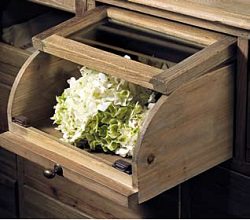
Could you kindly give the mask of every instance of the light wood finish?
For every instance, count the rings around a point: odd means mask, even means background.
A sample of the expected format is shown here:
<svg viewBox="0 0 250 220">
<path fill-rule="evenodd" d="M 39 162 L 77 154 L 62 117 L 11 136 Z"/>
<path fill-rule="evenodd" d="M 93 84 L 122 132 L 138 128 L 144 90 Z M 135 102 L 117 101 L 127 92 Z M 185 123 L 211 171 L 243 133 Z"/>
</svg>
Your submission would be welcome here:
<svg viewBox="0 0 250 220">
<path fill-rule="evenodd" d="M 233 85 L 234 65 L 219 68 L 229 61 L 234 61 L 235 39 L 211 32 L 183 25 L 169 23 L 165 20 L 119 9 L 102 7 L 89 12 L 82 18 L 77 17 L 46 32 L 34 38 L 34 45 L 45 52 L 35 52 L 25 63 L 19 72 L 11 91 L 8 108 L 8 117 L 10 131 L 0 135 L 0 145 L 9 150 L 45 168 L 52 168 L 56 162 L 62 165 L 64 172 L 64 177 L 55 177 L 61 180 L 71 181 L 90 192 L 94 192 L 98 197 L 105 198 L 125 210 L 137 207 L 138 203 L 144 202 L 188 179 L 230 158 L 232 154 L 233 112 Z M 144 122 L 132 160 L 133 174 L 128 175 L 117 170 L 112 167 L 113 160 L 80 150 L 59 140 L 58 135 L 51 131 L 52 127 L 48 119 L 52 116 L 55 102 L 55 96 L 60 94 L 67 85 L 66 80 L 72 76 L 79 77 L 78 64 L 83 65 L 124 79 L 168 95 L 162 95 Z M 89 28 L 106 17 L 119 22 L 127 23 L 138 29 L 146 28 L 150 31 L 157 31 L 162 34 L 170 35 L 171 39 L 178 38 L 184 41 L 206 46 L 200 51 L 166 71 L 159 69 L 134 61 L 126 59 L 114 54 L 68 39 L 69 35 L 85 28 Z M 30 121 L 30 127 L 26 128 L 14 123 L 12 118 L 21 115 L 26 116 Z M 45 125 L 41 126 L 40 121 L 44 121 Z"/>
<path fill-rule="evenodd" d="M 94 0 L 87 0 L 87 10 L 91 10 L 95 8 L 96 6 L 96 1 Z"/>
<path fill-rule="evenodd" d="M 23 202 L 24 202 L 23 206 L 24 208 L 23 213 L 24 211 L 24 218 L 31 218 L 36 219 L 45 218 L 43 219 L 49 218 L 66 219 L 70 218 L 71 219 L 84 219 L 88 218 L 85 214 L 62 203 L 30 187 L 26 186 L 24 186 L 24 195 L 23 193 L 24 198 Z"/>
<path fill-rule="evenodd" d="M 132 163 L 133 167 L 133 173 L 132 177 L 111 167 L 111 163 L 102 158 L 84 151 L 76 150 L 71 146 L 60 141 L 55 137 L 31 127 L 27 128 L 22 127 L 12 122 L 12 116 L 24 115 L 29 118 L 33 127 L 39 121 L 48 119 L 54 103 L 55 95 L 58 87 L 61 92 L 65 85 L 65 80 L 71 76 L 76 76 L 76 65 L 62 59 L 38 51 L 28 59 L 20 71 L 12 89 L 8 108 L 10 132 L 6 132 L 0 136 L 0 145 L 11 151 L 43 166 L 50 168 L 56 163 L 62 164 L 64 171 L 64 177 L 122 206 L 130 207 L 137 203 L 137 198 L 139 194 L 139 203 L 143 202 L 193 176 L 198 174 L 231 157 L 232 143 L 232 124 L 233 78 L 234 69 L 232 66 L 223 68 L 210 74 L 200 77 L 196 80 L 184 84 L 177 89 L 168 97 L 163 95 L 156 104 L 152 111 L 145 120 Z M 150 167 L 147 163 L 147 159 L 150 153 L 154 153 L 156 158 Z M 159 175 L 163 177 L 161 181 L 154 181 Z M 193 124 L 195 116 L 199 122 Z M 176 177 L 173 173 L 172 169 L 176 171 Z M 185 156 L 190 153 L 190 157 Z M 189 161 L 193 161 L 189 166 Z"/>
<path fill-rule="evenodd" d="M 150 62 L 156 65 L 151 65 L 158 68 L 161 68 L 162 65 L 165 64 L 169 67 L 170 67 L 176 64 L 177 63 L 173 62 L 163 59 L 149 56 L 142 53 L 135 52 L 131 50 L 124 49 L 119 47 L 108 45 L 109 44 L 100 43 L 97 41 L 91 40 L 87 40 L 89 39 L 84 40 L 80 38 L 75 38 L 77 41 L 82 42 L 86 44 L 90 45 L 94 47 L 98 47 L 99 46 L 102 48 L 109 49 L 107 50 L 111 49 L 115 51 L 123 52 L 125 54 L 135 55 L 136 56 L 142 60 L 148 61 L 146 60 L 152 61 Z M 148 65 L 149 64 L 139 61 L 140 62 Z M 157 65 L 158 63 L 158 67 Z"/>
<path fill-rule="evenodd" d="M 221 1 L 217 0 L 213 1 L 185 1 L 185 2 L 178 0 L 167 0 L 169 1 L 161 0 L 153 0 L 155 1 L 147 0 L 127 0 L 130 2 L 142 4 L 148 6 L 162 9 L 198 18 L 215 22 L 219 22 L 230 26 L 239 27 L 243 29 L 250 30 L 250 17 L 249 12 L 250 3 L 247 1 L 238 0 L 228 1 Z"/>
<path fill-rule="evenodd" d="M 53 168 L 53 162 L 62 164 L 65 168 L 65 177 L 85 185 L 101 194 L 103 194 L 127 207 L 131 196 L 137 191 L 132 186 L 132 180 L 130 176 L 119 171 L 111 167 L 110 163 L 106 164 L 98 160 L 90 154 L 84 151 L 80 152 L 59 142 L 50 138 L 50 136 L 45 137 L 44 133 L 40 133 L 36 130 L 20 128 L 11 123 L 13 117 L 21 115 L 25 115 L 33 125 L 38 121 L 48 119 L 53 113 L 53 106 L 55 103 L 55 95 L 62 92 L 66 85 L 66 80 L 72 76 L 79 76 L 79 72 L 76 65 L 67 61 L 38 52 L 30 57 L 23 66 L 18 75 L 11 91 L 9 106 L 9 114 L 10 130 L 23 135 L 24 140 L 18 138 L 12 141 L 7 141 L 10 145 L 12 151 L 44 166 L 49 165 Z M 22 147 L 15 144 L 25 141 Z M 33 97 L 37 97 L 35 102 Z M 35 143 L 34 147 L 31 143 Z M 70 159 L 67 155 L 71 155 Z"/>
<path fill-rule="evenodd" d="M 200 51 L 171 68 L 166 70 L 162 73 L 154 77 L 151 82 L 154 86 L 155 90 L 163 92 L 165 94 L 169 94 L 171 93 L 183 84 L 204 74 L 218 66 L 228 60 L 235 56 L 236 48 L 236 39 L 229 37 L 225 37 L 225 38 L 215 43 Z"/>
<path fill-rule="evenodd" d="M 147 120 L 135 151 L 133 167 L 134 172 L 133 179 L 138 188 L 139 203 L 143 202 L 168 189 L 210 168 L 232 157 L 233 135 L 233 124 L 234 70 L 234 66 L 227 66 L 206 75 L 186 84 L 175 91 L 169 97 L 165 97 L 160 100 L 161 103 L 152 115 Z"/>
<path fill-rule="evenodd" d="M 76 16 L 82 16 L 85 12 L 86 14 L 87 8 L 87 0 L 75 0 L 75 10 Z"/>
<path fill-rule="evenodd" d="M 47 136 L 55 140 L 62 138 L 62 133 L 54 128 L 57 127 L 53 124 L 51 119 L 47 119 L 47 120 L 38 121 L 38 122 L 34 124 L 34 127 L 39 130 L 44 132 L 49 135 Z M 112 166 L 115 161 L 121 158 L 119 157 L 121 156 L 110 154 L 103 154 L 101 153 L 96 155 L 92 153 L 91 156 L 92 157 L 101 161 L 111 166 Z M 68 147 L 72 148 L 77 151 L 82 153 L 82 149 L 79 149 L 71 145 L 68 145 Z M 131 158 L 124 158 L 125 161 L 130 162 L 131 162 Z"/>
<path fill-rule="evenodd" d="M 187 0 L 190 2 L 201 4 L 201 5 L 206 6 L 206 5 L 212 7 L 222 9 L 226 12 L 236 14 L 244 15 L 249 16 L 250 13 L 249 2 L 248 2 L 244 0 L 237 0 L 225 1 L 217 0 L 209 1 L 191 0 Z"/>
<path fill-rule="evenodd" d="M 175 66 L 165 71 L 139 63 L 135 61 L 126 59 L 108 52 L 103 51 L 81 43 L 55 35 L 53 35 L 41 41 L 43 42 L 43 51 L 63 58 L 99 71 L 104 72 L 150 89 L 155 90 L 164 94 L 168 94 L 172 92 L 182 84 L 188 81 L 200 76 L 224 62 L 230 59 L 234 55 L 235 47 L 235 39 L 233 38 L 227 37 L 209 46 Z"/>
<path fill-rule="evenodd" d="M 49 93 L 56 95 L 60 95 L 63 90 L 67 84 L 66 80 L 72 76 L 77 76 L 73 73 L 78 71 L 76 65 L 65 61 L 59 58 L 49 56 L 36 52 L 30 56 L 20 70 L 18 75 L 13 85 L 13 88 L 10 95 L 10 100 L 16 93 L 23 94 L 17 97 L 13 103 L 11 101 L 9 104 L 12 108 L 12 117 L 22 115 L 25 110 L 26 117 L 28 117 L 31 122 L 38 121 L 52 115 L 52 111 L 51 107 L 55 101 L 55 97 L 48 96 Z M 30 96 L 36 97 L 35 101 L 34 99 Z M 30 89 L 32 90 L 32 94 L 30 94 Z M 10 117 L 9 120 L 13 120 Z"/>
<path fill-rule="evenodd" d="M 114 8 L 104 8 L 106 7 L 90 11 L 86 17 L 76 22 L 72 20 L 72 26 L 66 25 L 62 25 L 60 29 L 56 28 L 57 31 L 50 32 L 35 37 L 33 43 L 38 49 L 50 54 L 63 58 L 99 71 L 107 73 L 150 89 L 153 89 L 164 94 L 168 94 L 174 91 L 177 87 L 186 82 L 205 73 L 232 57 L 234 52 L 233 48 L 235 41 L 233 38 L 222 38 L 222 35 L 193 28 L 166 22 L 162 19 L 153 18 L 149 16 Z M 159 69 L 142 64 L 135 61 L 129 60 L 113 54 L 66 38 L 64 37 L 78 30 L 100 21 L 105 15 L 105 11 L 107 11 L 107 16 L 117 21 L 149 29 L 156 31 L 186 40 L 200 44 L 208 45 L 206 48 L 165 72 Z M 96 19 L 92 21 L 90 19 L 95 15 Z M 52 32 L 53 34 L 49 36 Z"/>
<path fill-rule="evenodd" d="M 76 9 L 75 0 L 29 0 L 29 1 L 40 4 L 50 7 L 52 7 L 62 10 L 68 11 L 74 13 L 75 13 Z"/>
<path fill-rule="evenodd" d="M 232 35 L 237 36 L 248 38 L 250 37 L 250 32 L 247 30 L 241 29 L 237 27 L 229 26 L 225 25 L 221 23 L 217 23 L 210 21 L 181 14 L 180 13 L 163 10 L 161 8 L 157 8 L 149 7 L 143 5 L 120 0 L 97 0 L 98 3 L 111 5 L 143 13 L 157 17 L 159 17 L 174 21 L 174 22 L 178 22 L 198 27 L 201 27 L 205 29 L 215 31 Z"/>
<path fill-rule="evenodd" d="M 83 151 L 82 153 L 51 140 L 38 134 L 31 130 L 23 130 L 23 134 L 21 134 L 21 129 L 19 132 L 21 136 L 16 135 L 11 132 L 6 132 L 1 135 L 0 144 L 10 151 L 15 153 L 44 167 L 52 168 L 55 163 L 59 163 L 63 168 L 64 172 L 64 177 L 81 185 L 121 205 L 128 207 L 130 203 L 134 203 L 132 196 L 136 193 L 136 189 L 132 187 L 132 181 L 130 176 L 119 171 L 99 161 L 94 159 Z M 12 126 L 11 130 L 15 130 Z M 17 134 L 17 128 L 15 132 Z"/>
<path fill-rule="evenodd" d="M 161 19 L 146 15 L 140 14 L 126 10 L 110 7 L 98 7 L 94 9 L 89 11 L 80 19 L 79 17 L 73 18 L 38 35 L 33 38 L 33 44 L 37 49 L 42 50 L 42 45 L 38 42 L 53 34 L 56 34 L 65 37 L 75 32 L 94 24 L 99 21 L 107 17 L 111 18 L 115 20 L 127 23 L 129 25 L 134 25 L 138 27 L 144 28 L 175 37 L 192 42 L 203 45 L 208 45 L 212 44 L 217 41 L 224 37 L 221 34 L 200 29 L 186 25 Z"/>
</svg>

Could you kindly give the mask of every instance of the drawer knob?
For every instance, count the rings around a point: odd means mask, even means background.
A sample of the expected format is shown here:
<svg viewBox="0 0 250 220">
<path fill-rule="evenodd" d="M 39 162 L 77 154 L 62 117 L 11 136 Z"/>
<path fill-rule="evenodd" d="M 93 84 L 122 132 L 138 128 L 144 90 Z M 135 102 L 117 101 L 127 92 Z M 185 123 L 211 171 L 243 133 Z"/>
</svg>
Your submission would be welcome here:
<svg viewBox="0 0 250 220">
<path fill-rule="evenodd" d="M 56 175 L 63 176 L 63 170 L 61 166 L 62 165 L 56 164 L 54 165 L 54 169 L 45 169 L 43 173 L 46 178 L 51 179 L 55 177 Z"/>
</svg>

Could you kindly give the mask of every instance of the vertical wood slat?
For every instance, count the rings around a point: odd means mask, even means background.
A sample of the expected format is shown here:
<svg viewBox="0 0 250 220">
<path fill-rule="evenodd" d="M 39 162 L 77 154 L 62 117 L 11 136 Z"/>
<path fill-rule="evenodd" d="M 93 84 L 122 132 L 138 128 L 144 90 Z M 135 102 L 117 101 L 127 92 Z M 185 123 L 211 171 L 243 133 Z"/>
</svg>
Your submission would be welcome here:
<svg viewBox="0 0 250 220">
<path fill-rule="evenodd" d="M 238 65 L 236 79 L 236 119 L 235 123 L 236 127 L 235 128 L 235 147 L 234 156 L 236 161 L 240 161 L 245 162 L 246 158 L 245 159 L 246 149 L 246 121 L 247 111 L 246 113 L 247 105 L 247 77 L 248 69 L 247 65 L 249 53 L 249 43 L 248 39 L 238 38 L 237 65 Z"/>
<path fill-rule="evenodd" d="M 247 84 L 248 89 L 247 104 L 247 134 L 246 132 L 247 136 L 247 153 L 246 158 L 248 163 L 249 162 L 250 164 L 250 61 L 248 61 L 248 65 L 247 80 L 248 86 Z M 250 49 L 250 44 L 249 47 Z"/>
</svg>

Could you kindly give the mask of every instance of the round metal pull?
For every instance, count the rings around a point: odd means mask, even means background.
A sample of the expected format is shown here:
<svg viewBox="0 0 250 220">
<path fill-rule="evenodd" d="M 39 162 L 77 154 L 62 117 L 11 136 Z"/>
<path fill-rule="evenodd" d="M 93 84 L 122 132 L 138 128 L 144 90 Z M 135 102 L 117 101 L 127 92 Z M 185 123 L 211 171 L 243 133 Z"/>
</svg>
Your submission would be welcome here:
<svg viewBox="0 0 250 220">
<path fill-rule="evenodd" d="M 54 167 L 54 169 L 45 169 L 43 173 L 46 178 L 51 179 L 55 177 L 56 175 L 63 176 L 63 171 L 62 167 L 58 164 L 55 164 Z"/>
</svg>

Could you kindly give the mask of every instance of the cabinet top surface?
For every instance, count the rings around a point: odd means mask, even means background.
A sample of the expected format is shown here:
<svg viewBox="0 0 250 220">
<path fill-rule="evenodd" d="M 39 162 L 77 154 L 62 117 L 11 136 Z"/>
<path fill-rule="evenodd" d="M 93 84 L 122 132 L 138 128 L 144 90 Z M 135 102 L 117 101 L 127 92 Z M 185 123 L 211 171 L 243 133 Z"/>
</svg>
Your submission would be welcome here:
<svg viewBox="0 0 250 220">
<path fill-rule="evenodd" d="M 231 26 L 243 29 L 250 30 L 250 0 L 184 0 L 127 0 L 134 3 L 146 5 L 152 7 L 174 12 L 202 19 L 220 23 Z"/>
</svg>

